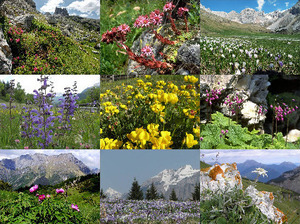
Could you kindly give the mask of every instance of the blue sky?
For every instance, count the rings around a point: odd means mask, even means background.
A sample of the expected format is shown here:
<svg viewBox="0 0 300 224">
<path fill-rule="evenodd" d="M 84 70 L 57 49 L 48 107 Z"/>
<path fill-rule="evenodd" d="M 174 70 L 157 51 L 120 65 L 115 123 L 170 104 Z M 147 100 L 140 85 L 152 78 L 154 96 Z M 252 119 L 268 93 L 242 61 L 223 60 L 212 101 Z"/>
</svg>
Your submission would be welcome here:
<svg viewBox="0 0 300 224">
<path fill-rule="evenodd" d="M 0 150 L 0 160 L 5 159 L 13 159 L 22 155 L 40 153 L 48 155 L 58 155 L 64 153 L 72 153 L 76 158 L 80 160 L 87 166 L 92 169 L 96 168 L 100 169 L 100 154 L 99 150 Z"/>
<path fill-rule="evenodd" d="M 296 4 L 298 0 L 201 0 L 201 4 L 205 6 L 207 8 L 209 8 L 214 11 L 222 11 L 229 12 L 233 10 L 239 12 L 246 8 L 251 8 L 255 9 L 259 11 L 263 11 L 267 13 L 277 10 L 281 11 L 290 8 Z"/>
<path fill-rule="evenodd" d="M 238 163 L 242 163 L 248 160 L 254 160 L 261 163 L 266 164 L 279 164 L 283 162 L 291 162 L 300 165 L 300 150 L 201 150 L 201 161 L 209 163 L 215 162 L 216 156 L 219 152 L 218 160 L 217 161 L 221 163 L 231 163 L 235 162 Z"/>
<path fill-rule="evenodd" d="M 177 169 L 188 164 L 192 166 L 195 169 L 199 169 L 199 157 L 200 155 L 199 150 L 129 150 L 119 150 L 115 151 L 111 150 L 101 150 L 101 188 L 105 191 L 109 186 L 122 193 L 126 193 L 130 190 L 133 179 L 136 177 L 140 185 L 145 181 L 165 169 Z"/>
<path fill-rule="evenodd" d="M 44 13 L 46 12 L 50 12 L 52 14 L 55 10 L 56 7 L 67 8 L 70 15 L 77 15 L 79 16 L 97 19 L 101 18 L 100 17 L 100 0 L 34 0 L 36 4 L 38 10 Z"/>
</svg>

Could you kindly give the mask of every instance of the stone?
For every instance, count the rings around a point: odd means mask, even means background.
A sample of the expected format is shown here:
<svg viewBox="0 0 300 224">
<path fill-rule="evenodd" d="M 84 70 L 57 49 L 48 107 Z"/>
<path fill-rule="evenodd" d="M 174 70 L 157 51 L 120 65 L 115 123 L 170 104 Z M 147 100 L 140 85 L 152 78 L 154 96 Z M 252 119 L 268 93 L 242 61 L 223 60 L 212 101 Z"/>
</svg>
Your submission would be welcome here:
<svg viewBox="0 0 300 224">
<path fill-rule="evenodd" d="M 57 21 L 55 17 L 51 15 L 47 17 L 47 22 L 51 25 L 56 25 L 57 23 Z"/>
<path fill-rule="evenodd" d="M 292 129 L 294 130 L 290 130 L 288 134 L 282 138 L 286 139 L 285 140 L 287 139 L 287 142 L 294 143 L 292 142 L 297 142 L 300 138 L 300 130 L 296 129 Z"/>
<path fill-rule="evenodd" d="M 66 8 L 60 8 L 56 7 L 55 10 L 54 15 L 69 16 L 69 14 Z"/>
<path fill-rule="evenodd" d="M 177 58 L 177 59 L 179 63 L 184 65 L 185 69 L 189 68 L 191 73 L 195 74 L 200 73 L 200 44 L 199 42 L 191 41 L 187 41 L 178 49 Z"/>
<path fill-rule="evenodd" d="M 30 30 L 31 25 L 32 27 L 32 22 L 34 18 L 35 20 L 35 16 L 31 14 L 24 14 L 26 15 L 22 15 L 15 18 L 14 21 L 17 27 L 20 27 L 24 29 L 25 30 Z"/>
<path fill-rule="evenodd" d="M 12 58 L 13 58 L 12 54 L 11 49 L 4 37 L 4 35 L 2 29 L 0 29 L 0 74 L 11 74 L 12 66 Z"/>
<path fill-rule="evenodd" d="M 178 75 L 188 75 L 191 73 L 189 71 L 182 68 L 180 69 L 175 73 Z"/>
</svg>

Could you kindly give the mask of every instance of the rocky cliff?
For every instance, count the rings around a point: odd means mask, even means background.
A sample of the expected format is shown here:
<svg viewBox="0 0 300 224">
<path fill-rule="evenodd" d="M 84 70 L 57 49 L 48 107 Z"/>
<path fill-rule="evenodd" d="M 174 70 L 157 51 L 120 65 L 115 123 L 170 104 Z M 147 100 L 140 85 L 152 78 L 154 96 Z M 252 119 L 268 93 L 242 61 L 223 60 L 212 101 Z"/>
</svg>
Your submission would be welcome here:
<svg viewBox="0 0 300 224">
<path fill-rule="evenodd" d="M 20 187 L 29 186 L 36 184 L 47 185 L 54 185 L 70 178 L 78 176 L 83 176 L 92 172 L 87 166 L 75 157 L 70 153 L 51 156 L 46 155 L 37 153 L 33 155 L 27 154 L 23 155 L 14 159 L 4 159 L 0 161 L 0 179 L 10 184 L 16 189 Z"/>
</svg>

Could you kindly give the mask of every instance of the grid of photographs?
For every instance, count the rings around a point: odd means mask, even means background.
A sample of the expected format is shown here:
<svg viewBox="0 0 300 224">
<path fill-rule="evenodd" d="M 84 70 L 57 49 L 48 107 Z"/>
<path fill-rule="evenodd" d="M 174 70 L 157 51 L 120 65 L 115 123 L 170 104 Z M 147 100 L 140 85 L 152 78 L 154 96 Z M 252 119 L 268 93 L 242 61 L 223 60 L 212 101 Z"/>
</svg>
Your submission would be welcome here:
<svg viewBox="0 0 300 224">
<path fill-rule="evenodd" d="M 201 0 L 200 9 L 200 156 L 200 223 L 274 223 L 278 224 L 289 223 L 300 223 L 300 196 L 299 179 L 300 157 L 300 59 L 299 33 L 300 1 L 296 0 L 286 1 L 253 0 L 249 1 L 227 0 Z"/>
<path fill-rule="evenodd" d="M 200 130 L 201 121 L 200 104 L 201 89 L 200 80 L 201 69 L 200 58 L 200 0 L 154 0 L 150 1 L 116 0 L 0 0 L 0 223 L 81 223 L 85 224 L 142 223 L 200 223 L 200 149 L 201 145 Z"/>
</svg>

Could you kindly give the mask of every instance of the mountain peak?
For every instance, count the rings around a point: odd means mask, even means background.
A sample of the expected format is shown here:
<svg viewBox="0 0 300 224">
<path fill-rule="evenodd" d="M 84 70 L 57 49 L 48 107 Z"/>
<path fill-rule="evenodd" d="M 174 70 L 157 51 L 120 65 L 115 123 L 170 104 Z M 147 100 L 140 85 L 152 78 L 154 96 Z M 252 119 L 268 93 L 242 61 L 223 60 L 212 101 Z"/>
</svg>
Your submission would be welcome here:
<svg viewBox="0 0 300 224">
<path fill-rule="evenodd" d="M 110 187 L 105 191 L 105 194 L 108 198 L 113 199 L 121 198 L 122 196 L 123 195 L 119 192 Z"/>
</svg>

